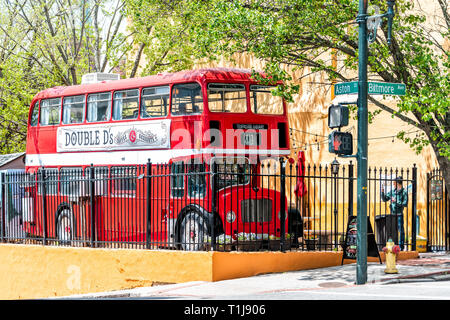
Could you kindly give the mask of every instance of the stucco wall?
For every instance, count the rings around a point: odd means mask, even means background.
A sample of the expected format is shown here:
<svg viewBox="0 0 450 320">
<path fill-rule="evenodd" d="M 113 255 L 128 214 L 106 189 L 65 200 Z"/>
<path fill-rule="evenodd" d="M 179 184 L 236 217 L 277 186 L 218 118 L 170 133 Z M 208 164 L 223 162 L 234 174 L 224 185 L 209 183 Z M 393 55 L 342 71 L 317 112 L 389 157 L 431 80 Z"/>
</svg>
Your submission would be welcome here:
<svg viewBox="0 0 450 320">
<path fill-rule="evenodd" d="M 193 281 L 216 281 L 244 277 L 273 272 L 281 272 L 341 265 L 342 252 L 231 252 L 186 252 L 170 250 L 109 249 L 71 248 L 29 245 L 0 244 L 0 299 L 28 299 L 58 297 L 126 289 L 149 286 L 159 282 L 168 283 L 179 283 Z M 417 252 L 401 252 L 399 259 L 417 258 Z M 345 260 L 345 263 L 354 263 L 354 260 Z M 369 258 L 368 261 L 377 261 L 377 258 Z M 384 261 L 384 252 L 380 256 Z"/>
</svg>

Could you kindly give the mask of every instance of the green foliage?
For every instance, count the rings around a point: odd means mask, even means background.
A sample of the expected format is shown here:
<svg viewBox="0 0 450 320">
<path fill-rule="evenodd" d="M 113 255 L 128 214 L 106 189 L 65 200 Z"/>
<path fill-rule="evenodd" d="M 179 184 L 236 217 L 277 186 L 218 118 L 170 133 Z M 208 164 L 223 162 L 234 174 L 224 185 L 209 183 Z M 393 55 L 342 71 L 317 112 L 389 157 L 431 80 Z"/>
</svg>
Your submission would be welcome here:
<svg viewBox="0 0 450 320">
<path fill-rule="evenodd" d="M 191 68 L 193 64 L 195 53 L 195 48 L 188 29 L 189 25 L 195 22 L 195 17 L 191 11 L 191 5 L 189 1 L 182 1 L 176 0 L 172 1 L 132 0 L 125 0 L 125 7 L 126 13 L 130 20 L 129 28 L 133 33 L 135 38 L 134 43 L 142 45 L 144 57 L 145 57 L 141 64 L 142 69 L 138 74 L 141 76 L 151 75 L 160 72 L 173 72 Z M 134 52 L 138 50 L 135 47 Z"/>
<path fill-rule="evenodd" d="M 26 127 L 29 105 L 34 95 L 41 90 L 54 86 L 80 84 L 82 74 L 90 72 L 104 72 L 117 66 L 129 49 L 126 36 L 120 29 L 123 20 L 121 0 L 115 0 L 88 2 L 83 0 L 37 1 L 26 0 L 21 1 L 0 0 L 0 22 L 0 89 L 0 153 L 24 151 L 26 139 Z"/>
<path fill-rule="evenodd" d="M 282 80 L 286 84 L 277 88 L 274 93 L 292 101 L 292 95 L 298 92 L 298 86 L 293 80 L 290 73 L 285 71 L 287 65 L 293 71 L 299 68 L 307 70 L 304 75 L 317 72 L 327 73 L 330 85 L 333 80 L 342 81 L 352 80 L 358 68 L 358 25 L 355 20 L 358 13 L 358 1 L 350 0 L 331 1 L 323 0 L 311 1 L 301 0 L 268 1 L 258 0 L 207 0 L 203 1 L 176 1 L 181 6 L 189 10 L 189 33 L 197 48 L 196 57 L 207 57 L 214 60 L 223 55 L 232 60 L 235 53 L 247 53 L 266 62 L 266 80 Z M 407 88 L 405 96 L 399 98 L 397 108 L 388 107 L 380 100 L 374 102 L 383 110 L 424 131 L 414 139 L 399 132 L 398 136 L 419 154 L 425 145 L 432 145 L 441 164 L 449 161 L 450 147 L 449 56 L 449 50 L 442 47 L 442 38 L 449 37 L 448 22 L 443 14 L 439 30 L 429 31 L 429 27 L 424 27 L 426 16 L 414 7 L 414 2 L 405 0 L 396 0 L 396 14 L 393 25 L 393 44 L 388 46 L 386 40 L 387 26 L 384 20 L 378 33 L 376 41 L 370 45 L 368 59 L 369 79 L 381 81 L 405 83 Z M 369 4 L 380 8 L 380 12 L 387 12 L 387 3 L 383 0 L 371 0 Z M 332 67 L 330 56 L 333 49 L 339 62 L 337 70 Z M 372 120 L 380 111 L 376 111 L 370 115 Z"/>
</svg>

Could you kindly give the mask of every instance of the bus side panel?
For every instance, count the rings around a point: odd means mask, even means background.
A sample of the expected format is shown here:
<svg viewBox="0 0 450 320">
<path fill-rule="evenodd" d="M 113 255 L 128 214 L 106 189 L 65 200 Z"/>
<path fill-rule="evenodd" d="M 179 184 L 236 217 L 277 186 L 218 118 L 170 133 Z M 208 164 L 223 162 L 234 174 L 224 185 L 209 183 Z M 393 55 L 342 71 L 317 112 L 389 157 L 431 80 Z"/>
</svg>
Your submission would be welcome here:
<svg viewBox="0 0 450 320">
<path fill-rule="evenodd" d="M 152 169 L 150 199 L 150 221 L 148 222 L 150 226 L 150 242 L 156 244 L 156 246 L 167 246 L 169 241 L 175 240 L 167 237 L 167 227 L 173 225 L 173 216 L 171 217 L 172 212 L 170 210 L 169 196 L 170 188 L 170 169 L 168 165 L 155 165 Z M 147 225 L 147 219 L 145 219 L 146 223 Z"/>
</svg>

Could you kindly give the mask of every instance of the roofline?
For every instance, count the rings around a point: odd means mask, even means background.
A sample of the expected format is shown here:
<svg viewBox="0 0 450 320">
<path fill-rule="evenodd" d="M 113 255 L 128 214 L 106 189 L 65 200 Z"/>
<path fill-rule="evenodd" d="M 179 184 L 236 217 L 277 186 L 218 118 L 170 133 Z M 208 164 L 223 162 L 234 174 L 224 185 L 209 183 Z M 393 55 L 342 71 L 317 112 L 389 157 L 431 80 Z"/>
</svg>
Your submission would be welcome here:
<svg viewBox="0 0 450 320">
<path fill-rule="evenodd" d="M 22 156 L 26 155 L 26 152 L 23 152 L 19 153 L 14 153 L 18 155 L 17 156 L 1 164 L 0 165 L 1 166 L 3 166 L 15 160 L 16 160 Z M 9 154 L 4 154 L 6 155 L 0 155 L 1 156 L 5 156 Z M 10 154 L 8 155 L 12 155 L 14 154 Z"/>
<path fill-rule="evenodd" d="M 122 89 L 138 88 L 138 87 L 191 81 L 200 81 L 204 80 L 211 81 L 217 80 L 218 81 L 231 80 L 247 82 L 255 81 L 251 77 L 252 71 L 247 69 L 227 68 L 202 68 L 204 69 L 188 70 L 172 73 L 161 73 L 154 75 L 137 78 L 132 78 L 100 82 L 92 84 L 84 84 L 69 86 L 59 86 L 43 90 L 39 92 L 34 96 L 33 100 L 57 97 L 66 96 L 96 92 L 112 91 Z M 259 74 L 264 75 L 261 71 Z"/>
</svg>

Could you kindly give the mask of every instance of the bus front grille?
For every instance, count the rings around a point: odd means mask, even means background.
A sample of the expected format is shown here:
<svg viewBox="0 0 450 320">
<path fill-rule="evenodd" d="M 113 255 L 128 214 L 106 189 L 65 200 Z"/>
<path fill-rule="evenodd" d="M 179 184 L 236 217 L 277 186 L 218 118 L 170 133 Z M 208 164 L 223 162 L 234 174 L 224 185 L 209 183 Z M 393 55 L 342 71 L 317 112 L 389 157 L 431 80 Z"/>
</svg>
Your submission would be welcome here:
<svg viewBox="0 0 450 320">
<path fill-rule="evenodd" d="M 272 213 L 272 199 L 249 199 L 241 201 L 241 218 L 242 222 L 271 222 L 273 214 Z"/>
</svg>

